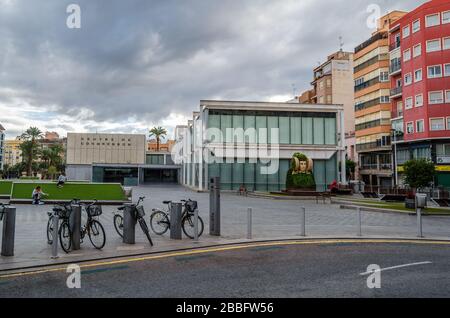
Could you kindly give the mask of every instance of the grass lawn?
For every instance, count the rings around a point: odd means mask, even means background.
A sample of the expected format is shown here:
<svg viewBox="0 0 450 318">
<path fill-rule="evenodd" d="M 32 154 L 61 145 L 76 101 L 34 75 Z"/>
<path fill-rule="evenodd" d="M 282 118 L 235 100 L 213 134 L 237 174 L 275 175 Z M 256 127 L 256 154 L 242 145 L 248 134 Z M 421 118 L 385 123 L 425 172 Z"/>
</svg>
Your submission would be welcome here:
<svg viewBox="0 0 450 318">
<path fill-rule="evenodd" d="M 10 195 L 11 193 L 12 181 L 0 181 L 0 195 Z"/>
<path fill-rule="evenodd" d="M 411 213 L 415 213 L 415 210 L 405 208 L 405 204 L 403 203 L 384 202 L 382 201 L 371 199 L 353 199 L 349 198 L 339 197 L 339 199 L 354 203 L 366 207 L 370 207 L 386 209 L 396 210 L 400 212 Z M 433 214 L 450 215 L 450 209 L 438 208 L 427 208 L 424 210 L 424 214 L 430 213 Z"/>
<path fill-rule="evenodd" d="M 70 200 L 75 198 L 83 200 L 92 200 L 96 199 L 102 201 L 125 201 L 126 197 L 124 196 L 122 188 L 120 184 L 101 184 L 79 183 L 67 183 L 63 188 L 59 189 L 56 185 L 56 183 L 40 183 L 43 192 L 49 194 L 49 196 L 43 198 L 50 200 Z M 35 182 L 27 183 L 20 183 L 14 183 L 13 190 L 12 199 L 30 199 L 34 188 L 39 184 Z"/>
</svg>

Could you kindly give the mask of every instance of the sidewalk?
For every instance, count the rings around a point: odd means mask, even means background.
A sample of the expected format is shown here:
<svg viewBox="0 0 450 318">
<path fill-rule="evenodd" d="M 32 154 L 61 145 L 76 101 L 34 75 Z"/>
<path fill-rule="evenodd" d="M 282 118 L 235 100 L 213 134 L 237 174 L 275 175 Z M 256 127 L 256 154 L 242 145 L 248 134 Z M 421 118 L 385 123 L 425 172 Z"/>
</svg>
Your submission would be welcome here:
<svg viewBox="0 0 450 318">
<path fill-rule="evenodd" d="M 200 242 L 196 243 L 186 238 L 181 241 L 170 240 L 168 233 L 161 238 L 151 233 L 155 245 L 152 249 L 138 225 L 136 229 L 136 245 L 125 245 L 114 230 L 113 221 L 114 206 L 104 206 L 100 220 L 105 228 L 107 241 L 105 248 L 101 251 L 95 250 L 87 237 L 80 250 L 66 255 L 60 248 L 59 259 L 51 260 L 51 248 L 46 241 L 47 211 L 51 210 L 52 206 L 33 206 L 21 205 L 17 206 L 15 251 L 15 257 L 0 257 L 0 271 L 22 268 L 65 263 L 74 263 L 87 260 L 153 253 L 246 242 L 247 218 L 247 207 L 253 207 L 253 240 L 258 241 L 284 239 L 300 239 L 300 207 L 306 207 L 306 229 L 307 239 L 316 238 L 351 238 L 356 236 L 357 215 L 354 210 L 340 209 L 339 205 L 317 204 L 313 201 L 288 201 L 241 197 L 234 194 L 222 194 L 222 237 L 209 237 L 209 195 L 204 193 L 196 193 L 178 186 L 139 187 L 134 189 L 134 198 L 144 195 L 148 198 L 145 203 L 146 213 L 146 221 L 149 222 L 151 209 L 156 207 L 163 208 L 161 201 L 188 198 L 199 201 L 200 215 L 205 223 L 205 235 L 200 238 Z M 371 212 L 363 212 L 363 238 L 405 238 L 416 239 L 416 217 L 408 215 Z M 426 239 L 450 239 L 450 217 L 428 216 L 423 218 L 423 231 Z"/>
</svg>

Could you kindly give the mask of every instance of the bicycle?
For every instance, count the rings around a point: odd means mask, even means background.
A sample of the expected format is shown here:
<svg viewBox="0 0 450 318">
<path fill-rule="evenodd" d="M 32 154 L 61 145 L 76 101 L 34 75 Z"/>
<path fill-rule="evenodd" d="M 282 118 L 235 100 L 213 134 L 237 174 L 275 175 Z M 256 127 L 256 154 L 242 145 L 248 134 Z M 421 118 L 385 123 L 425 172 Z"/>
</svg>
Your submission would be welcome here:
<svg viewBox="0 0 450 318">
<path fill-rule="evenodd" d="M 65 253 L 69 253 L 71 248 L 72 242 L 72 238 L 69 221 L 70 215 L 72 211 L 72 204 L 79 204 L 79 199 L 73 199 L 71 202 L 58 204 L 52 209 L 52 212 L 48 212 L 49 219 L 47 225 L 47 241 L 49 245 L 53 244 L 53 226 L 55 214 L 59 217 L 58 234 L 61 247 Z"/>
<path fill-rule="evenodd" d="M 182 229 L 185 235 L 190 239 L 194 239 L 195 235 L 194 213 L 198 206 L 197 201 L 193 201 L 190 199 L 188 200 L 180 200 L 183 204 L 183 210 L 181 218 L 182 225 Z M 159 209 L 153 209 L 153 212 L 150 218 L 150 225 L 154 233 L 158 235 L 163 235 L 169 230 L 170 226 L 170 221 L 169 217 L 170 205 L 173 201 L 163 201 L 168 207 L 167 211 L 157 210 Z M 204 229 L 204 223 L 201 217 L 199 215 L 198 219 L 199 223 L 198 230 L 198 234 L 199 238 L 203 233 Z"/>
<path fill-rule="evenodd" d="M 81 239 L 82 243 L 87 233 L 91 243 L 96 249 L 100 250 L 105 246 L 106 240 L 106 236 L 104 228 L 100 222 L 99 223 L 98 217 L 102 214 L 102 210 L 101 206 L 96 205 L 98 201 L 96 200 L 89 204 L 83 204 L 79 203 L 80 206 L 83 207 L 86 213 L 87 217 L 86 223 L 82 226 L 80 236 L 81 234 Z"/>
<path fill-rule="evenodd" d="M 147 238 L 151 246 L 153 246 L 153 242 L 150 236 L 149 230 L 146 222 L 144 218 L 145 214 L 144 208 L 142 204 L 145 198 L 146 197 L 140 197 L 137 203 L 130 206 L 133 209 L 134 217 L 140 225 L 140 226 Z M 114 213 L 114 217 L 113 220 L 115 229 L 119 236 L 123 238 L 123 227 L 124 229 L 123 220 L 123 216 L 118 213 Z M 118 211 L 124 211 L 126 207 L 124 206 L 118 208 Z"/>
</svg>

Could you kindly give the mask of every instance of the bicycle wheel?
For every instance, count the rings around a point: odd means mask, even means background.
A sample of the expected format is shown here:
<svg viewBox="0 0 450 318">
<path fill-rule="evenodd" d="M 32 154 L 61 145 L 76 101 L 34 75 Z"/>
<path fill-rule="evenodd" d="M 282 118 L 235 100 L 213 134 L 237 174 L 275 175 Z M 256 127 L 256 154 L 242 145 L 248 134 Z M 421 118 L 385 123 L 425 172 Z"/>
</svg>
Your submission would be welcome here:
<svg viewBox="0 0 450 318">
<path fill-rule="evenodd" d="M 123 218 L 120 214 L 116 214 L 115 216 L 114 214 L 114 225 L 115 229 L 119 236 L 123 238 L 123 226 L 124 228 L 123 222 Z"/>
<path fill-rule="evenodd" d="M 170 223 L 169 219 L 167 215 L 167 214 L 162 211 L 156 211 L 151 215 L 150 220 L 150 225 L 154 233 L 158 235 L 162 235 L 166 233 L 168 231 Z"/>
<path fill-rule="evenodd" d="M 88 235 L 90 240 L 92 244 L 95 248 L 100 250 L 101 249 L 105 246 L 106 241 L 106 237 L 104 229 L 102 225 L 99 221 L 95 220 L 92 220 L 88 226 Z"/>
<path fill-rule="evenodd" d="M 190 214 L 187 214 L 182 220 L 182 228 L 185 235 L 191 239 L 194 239 L 195 235 L 194 230 L 195 232 L 194 221 L 194 216 Z M 198 236 L 199 238 L 202 234 L 204 230 L 204 225 L 203 221 L 200 216 L 199 218 L 198 216 Z"/>
<path fill-rule="evenodd" d="M 138 220 L 141 227 L 141 228 L 149 241 L 151 246 L 153 246 L 153 244 L 152 240 L 150 236 L 148 227 L 144 219 L 143 218 L 139 218 L 139 220 Z"/>
<path fill-rule="evenodd" d="M 54 215 L 50 216 L 47 225 L 47 242 L 49 245 L 53 244 L 53 221 Z"/>
<path fill-rule="evenodd" d="M 61 225 L 60 229 L 59 230 L 59 237 L 61 246 L 65 253 L 69 253 L 71 248 L 72 241 L 72 237 L 68 221 L 64 221 Z"/>
</svg>

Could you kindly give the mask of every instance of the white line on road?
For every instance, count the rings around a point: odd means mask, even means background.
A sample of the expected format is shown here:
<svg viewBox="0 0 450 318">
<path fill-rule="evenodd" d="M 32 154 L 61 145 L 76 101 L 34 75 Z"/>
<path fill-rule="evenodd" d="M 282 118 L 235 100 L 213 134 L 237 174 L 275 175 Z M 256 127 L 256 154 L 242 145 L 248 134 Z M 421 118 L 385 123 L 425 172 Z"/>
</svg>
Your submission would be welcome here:
<svg viewBox="0 0 450 318">
<path fill-rule="evenodd" d="M 390 270 L 402 268 L 416 266 L 423 265 L 432 264 L 432 262 L 428 261 L 424 262 L 413 263 L 401 265 L 391 267 L 383 268 L 382 269 L 369 272 L 360 273 L 361 276 L 368 275 L 370 275 L 376 272 L 378 272 Z"/>
</svg>

